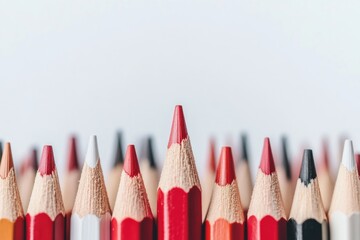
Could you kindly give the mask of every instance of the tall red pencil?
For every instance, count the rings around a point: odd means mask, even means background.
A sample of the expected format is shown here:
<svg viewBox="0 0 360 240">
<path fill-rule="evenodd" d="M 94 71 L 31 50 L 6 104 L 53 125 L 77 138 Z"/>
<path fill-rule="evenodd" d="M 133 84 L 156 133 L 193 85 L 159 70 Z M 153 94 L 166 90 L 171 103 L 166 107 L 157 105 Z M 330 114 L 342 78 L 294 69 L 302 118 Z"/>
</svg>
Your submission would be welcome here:
<svg viewBox="0 0 360 240">
<path fill-rule="evenodd" d="M 127 149 L 123 170 L 121 177 L 118 193 L 117 195 L 111 222 L 111 240 L 151 240 L 153 235 L 153 229 L 154 221 L 153 217 L 147 196 L 143 180 L 140 171 L 137 157 L 134 145 L 129 145 Z"/>
<path fill-rule="evenodd" d="M 189 138 L 184 117 L 183 111 L 181 106 L 176 106 L 169 140 L 167 153 L 163 168 L 161 175 L 158 191 L 157 212 L 158 210 L 158 240 L 201 240 L 201 226 L 202 222 L 201 207 L 201 189 Z"/>
<path fill-rule="evenodd" d="M 248 212 L 248 240 L 286 240 L 287 235 L 286 228 L 286 216 L 281 196 L 278 179 L 276 172 L 271 148 L 269 138 L 265 138 L 261 161 L 256 180 Z"/>
<path fill-rule="evenodd" d="M 11 150 L 10 143 L 5 143 L 4 150 L 1 158 L 0 169 L 0 240 L 23 240 L 25 235 L 24 230 L 24 214 L 20 199 L 20 195 L 17 187 L 15 173 L 12 156 Z"/>
<path fill-rule="evenodd" d="M 54 159 L 53 150 L 50 145 L 44 146 L 38 172 L 37 172 L 33 189 L 26 217 L 26 240 L 64 240 L 65 234 L 64 235 L 65 223 L 64 217 L 65 212 L 55 164 Z"/>
<path fill-rule="evenodd" d="M 245 220 L 240 198 L 239 190 L 237 184 L 232 153 L 230 147 L 223 147 L 222 149 L 218 167 L 216 173 L 215 183 L 208 213 L 207 213 L 205 225 L 205 240 L 244 240 L 244 224 Z"/>
</svg>

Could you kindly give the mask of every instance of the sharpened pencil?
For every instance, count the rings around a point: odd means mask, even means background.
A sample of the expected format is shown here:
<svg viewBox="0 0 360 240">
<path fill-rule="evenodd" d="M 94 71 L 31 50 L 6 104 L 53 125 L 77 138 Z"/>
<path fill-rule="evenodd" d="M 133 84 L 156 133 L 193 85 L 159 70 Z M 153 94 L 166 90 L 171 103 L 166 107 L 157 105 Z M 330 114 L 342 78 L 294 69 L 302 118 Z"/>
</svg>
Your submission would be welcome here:
<svg viewBox="0 0 360 240">
<path fill-rule="evenodd" d="M 211 198 L 214 183 L 216 166 L 215 155 L 215 144 L 214 140 L 210 140 L 208 158 L 204 176 L 202 183 L 202 217 L 203 221 L 204 221 L 208 210 Z"/>
</svg>

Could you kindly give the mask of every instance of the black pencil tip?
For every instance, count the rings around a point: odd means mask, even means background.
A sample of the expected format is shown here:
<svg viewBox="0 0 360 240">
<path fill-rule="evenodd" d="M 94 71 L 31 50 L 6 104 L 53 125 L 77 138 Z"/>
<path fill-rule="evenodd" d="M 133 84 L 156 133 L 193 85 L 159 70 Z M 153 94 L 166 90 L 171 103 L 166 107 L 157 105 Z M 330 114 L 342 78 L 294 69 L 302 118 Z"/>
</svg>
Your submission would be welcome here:
<svg viewBox="0 0 360 240">
<path fill-rule="evenodd" d="M 149 162 L 151 168 L 157 168 L 157 167 L 154 155 L 153 146 L 153 142 L 152 137 L 148 137 L 146 140 L 145 145 L 145 152 L 144 156 Z"/>
<path fill-rule="evenodd" d="M 241 158 L 242 160 L 247 162 L 249 161 L 248 156 L 249 158 L 248 153 L 248 140 L 247 135 L 246 133 L 242 133 L 241 136 Z"/>
<path fill-rule="evenodd" d="M 313 154 L 311 149 L 305 149 L 304 151 L 301 169 L 300 171 L 300 175 L 299 177 L 301 180 L 305 185 L 306 187 L 310 182 L 311 180 L 315 179 L 317 175 L 316 172 L 314 161 Z"/>
<path fill-rule="evenodd" d="M 292 177 L 292 175 L 290 163 L 288 154 L 287 139 L 284 135 L 281 139 L 282 151 L 282 161 L 284 169 L 286 174 L 286 177 L 289 181 Z"/>
<path fill-rule="evenodd" d="M 115 157 L 113 165 L 114 167 L 119 164 L 123 164 L 124 162 L 124 157 L 122 145 L 122 132 L 117 132 L 116 137 L 116 144 Z"/>
<path fill-rule="evenodd" d="M 1 140 L 0 143 L 0 163 L 1 161 L 3 150 L 3 145 Z"/>
</svg>

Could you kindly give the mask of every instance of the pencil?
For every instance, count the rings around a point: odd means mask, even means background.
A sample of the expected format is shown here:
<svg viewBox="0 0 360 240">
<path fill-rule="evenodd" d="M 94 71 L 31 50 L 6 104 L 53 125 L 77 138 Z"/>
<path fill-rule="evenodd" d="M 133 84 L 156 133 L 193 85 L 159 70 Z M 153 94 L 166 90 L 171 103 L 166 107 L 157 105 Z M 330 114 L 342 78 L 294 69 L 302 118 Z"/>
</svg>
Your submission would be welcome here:
<svg viewBox="0 0 360 240">
<path fill-rule="evenodd" d="M 72 209 L 74 204 L 77 191 L 78 187 L 78 183 L 80 178 L 79 164 L 78 162 L 77 147 L 76 140 L 75 136 L 71 136 L 69 140 L 69 148 L 67 158 L 67 163 L 65 175 L 63 185 L 63 192 L 64 204 L 66 216 L 65 239 L 68 240 L 70 239 L 71 215 Z"/>
<path fill-rule="evenodd" d="M 123 161 L 124 161 L 123 157 L 122 138 L 122 133 L 117 131 L 116 138 L 115 155 L 112 168 L 109 173 L 106 184 L 106 186 L 108 193 L 109 201 L 111 209 L 113 209 L 115 202 L 120 181 L 121 171 L 122 173 Z"/>
<path fill-rule="evenodd" d="M 245 220 L 243 210 L 241 204 L 240 196 L 235 175 L 235 170 L 231 148 L 229 147 L 223 147 L 221 153 L 218 167 L 217 168 L 215 181 L 210 206 L 206 217 L 205 228 L 205 240 L 244 240 L 244 221 Z"/>
<path fill-rule="evenodd" d="M 269 138 L 265 138 L 261 161 L 257 175 L 249 208 L 248 215 L 248 240 L 286 240 L 287 235 L 286 233 L 287 227 L 285 210 L 283 204 L 280 191 L 279 184 L 276 172 Z"/>
<path fill-rule="evenodd" d="M 281 157 L 282 161 L 280 166 L 282 166 L 277 169 L 277 171 L 281 193 L 283 200 L 286 215 L 288 216 L 290 212 L 295 186 L 294 184 L 293 186 L 292 175 L 292 170 L 290 164 L 289 156 L 288 151 L 288 146 L 287 139 L 284 135 L 281 139 Z"/>
<path fill-rule="evenodd" d="M 153 216 L 156 217 L 156 212 L 157 188 L 159 181 L 159 173 L 155 157 L 153 146 L 153 139 L 150 137 L 148 137 L 145 142 L 144 151 L 142 154 L 141 166 L 141 170 L 142 176 L 144 182 Z"/>
<path fill-rule="evenodd" d="M 355 161 L 353 148 L 351 140 L 345 140 L 343 151 L 342 159 L 339 170 L 329 211 L 330 235 L 332 240 L 349 240 L 358 239 L 360 235 L 360 229 L 359 225 L 360 221 L 360 190 L 358 174 Z"/>
<path fill-rule="evenodd" d="M 26 216 L 26 240 L 63 240 L 64 238 L 65 221 L 64 216 L 65 212 L 61 192 L 56 168 L 54 160 L 53 150 L 50 145 L 44 145 L 38 171 L 36 175 L 35 181 Z"/>
<path fill-rule="evenodd" d="M 248 142 L 248 138 L 246 134 L 241 134 L 241 156 L 239 164 L 237 168 L 237 180 L 239 188 L 241 201 L 244 212 L 246 218 L 246 216 L 248 210 L 251 198 L 253 186 L 253 183 L 251 175 L 249 163 Z"/>
<path fill-rule="evenodd" d="M 201 189 L 190 142 L 187 130 L 182 107 L 178 105 L 175 108 L 173 120 L 166 157 L 160 179 L 158 190 L 157 210 L 158 224 L 158 240 L 188 240 L 197 240 L 201 239 L 202 216 L 201 211 Z"/>
<path fill-rule="evenodd" d="M 360 178 L 360 154 L 358 153 L 356 153 L 355 156 L 356 164 L 359 176 Z"/>
<path fill-rule="evenodd" d="M 296 189 L 289 219 L 287 232 L 288 236 L 288 240 L 328 240 L 327 231 L 327 220 L 321 197 L 312 151 L 313 150 L 307 149 L 304 152 L 302 164 L 298 181 L 297 182 Z"/>
<path fill-rule="evenodd" d="M 2 160 L 3 148 L 3 144 L 1 140 L 0 143 L 0 164 Z"/>
<path fill-rule="evenodd" d="M 153 229 L 154 221 L 153 217 L 147 196 L 144 183 L 140 171 L 137 157 L 134 145 L 129 145 L 126 152 L 125 160 L 115 205 L 111 223 L 111 240 L 152 240 L 153 234 Z"/>
<path fill-rule="evenodd" d="M 24 230 L 24 214 L 23 209 L 21 203 L 19 191 L 17 186 L 14 167 L 10 143 L 6 142 L 4 147 L 4 151 L 1 158 L 0 169 L 0 240 L 23 240 L 25 235 Z"/>
<path fill-rule="evenodd" d="M 71 218 L 71 232 L 70 236 L 72 240 L 86 240 L 90 239 L 99 240 L 110 240 L 110 231 L 111 211 L 105 186 L 98 149 L 97 137 L 94 135 L 90 137 L 87 152 L 85 159 L 76 196 Z"/>
<path fill-rule="evenodd" d="M 37 149 L 33 148 L 30 153 L 21 164 L 20 168 L 18 184 L 20 195 L 21 200 L 23 205 L 24 212 L 28 211 L 27 210 L 30 199 L 37 170 L 38 170 L 38 158 Z"/>
<path fill-rule="evenodd" d="M 324 140 L 322 144 L 322 151 L 321 160 L 319 168 L 319 172 L 318 177 L 320 189 L 325 211 L 326 213 L 329 210 L 333 192 L 334 182 L 332 176 L 330 172 L 329 159 L 329 152 L 328 145 L 327 141 Z"/>
<path fill-rule="evenodd" d="M 210 140 L 208 158 L 204 176 L 202 183 L 202 220 L 204 221 L 208 210 L 211 198 L 213 186 L 214 185 L 215 173 L 216 166 L 215 159 L 215 144 L 214 140 Z"/>
</svg>

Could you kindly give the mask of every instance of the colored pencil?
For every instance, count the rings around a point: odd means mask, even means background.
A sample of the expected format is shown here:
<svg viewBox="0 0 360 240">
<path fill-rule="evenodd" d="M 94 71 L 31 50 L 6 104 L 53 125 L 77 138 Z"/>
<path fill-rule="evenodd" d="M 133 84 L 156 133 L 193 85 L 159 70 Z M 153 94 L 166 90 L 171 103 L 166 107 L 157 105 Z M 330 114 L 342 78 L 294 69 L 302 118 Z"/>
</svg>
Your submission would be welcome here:
<svg viewBox="0 0 360 240">
<path fill-rule="evenodd" d="M 219 164 L 217 168 L 215 182 L 209 210 L 206 217 L 205 228 L 205 240 L 244 240 L 244 225 L 245 219 L 241 203 L 239 191 L 235 175 L 235 170 L 231 148 L 229 147 L 223 147 L 220 155 Z"/>
<path fill-rule="evenodd" d="M 26 240 L 63 240 L 65 236 L 64 232 L 65 226 L 65 211 L 61 192 L 56 168 L 54 160 L 53 150 L 51 146 L 45 144 L 36 176 L 35 181 L 26 216 Z"/>
<path fill-rule="evenodd" d="M 24 214 L 23 209 L 21 204 L 19 191 L 17 186 L 15 173 L 11 149 L 10 143 L 5 143 L 4 150 L 1 158 L 0 169 L 0 240 L 23 240 L 25 235 L 24 228 Z"/>
<path fill-rule="evenodd" d="M 246 134 L 242 134 L 241 137 L 241 156 L 239 164 L 237 168 L 237 178 L 242 206 L 246 217 L 250 202 L 253 188 L 253 183 L 251 175 L 249 163 L 248 142 L 248 138 Z"/>
<path fill-rule="evenodd" d="M 18 184 L 20 195 L 21 200 L 23 205 L 24 212 L 26 212 L 28 207 L 35 179 L 36 173 L 38 169 L 38 158 L 37 149 L 33 148 L 30 153 L 21 164 L 20 168 Z"/>
<path fill-rule="evenodd" d="M 351 140 L 346 140 L 344 145 L 342 159 L 339 170 L 329 211 L 330 235 L 332 240 L 349 240 L 358 239 L 360 235 L 360 186 L 358 174 L 354 156 L 353 146 Z"/>
<path fill-rule="evenodd" d="M 166 157 L 160 179 L 158 190 L 157 210 L 158 224 L 158 240 L 181 240 L 192 239 L 197 240 L 201 239 L 202 217 L 201 210 L 201 188 L 195 164 L 195 162 L 187 130 L 182 107 L 177 105 L 175 108 L 173 120 Z"/>
<path fill-rule="evenodd" d="M 322 199 L 323 201 L 325 212 L 328 212 L 331 202 L 333 192 L 334 182 L 332 176 L 330 172 L 330 167 L 328 143 L 324 140 L 322 144 L 322 150 L 321 161 L 319 166 L 319 170 L 318 177 L 321 194 Z"/>
<path fill-rule="evenodd" d="M 140 171 L 137 157 L 134 145 L 129 145 L 126 152 L 125 160 L 115 205 L 113 215 L 111 222 L 111 240 L 152 240 L 153 236 L 153 231 L 154 221 L 143 180 Z"/>
<path fill-rule="evenodd" d="M 210 202 L 214 183 L 216 166 L 215 155 L 215 144 L 214 140 L 210 140 L 208 158 L 203 180 L 202 183 L 202 219 L 204 222 L 209 206 Z"/>
<path fill-rule="evenodd" d="M 360 178 L 360 154 L 358 153 L 356 153 L 355 156 L 356 164 L 359 176 Z"/>
<path fill-rule="evenodd" d="M 327 231 L 327 220 L 321 197 L 312 151 L 313 150 L 307 149 L 304 152 L 300 174 L 297 182 L 296 189 L 290 215 L 288 222 L 288 228 L 287 230 L 288 240 L 328 240 Z"/>
<path fill-rule="evenodd" d="M 283 200 L 285 211 L 287 216 L 289 215 L 293 198 L 294 191 L 295 187 L 294 183 L 292 180 L 292 171 L 289 158 L 288 149 L 287 139 L 284 135 L 281 139 L 281 157 L 282 161 L 277 171 L 281 193 Z"/>
<path fill-rule="evenodd" d="M 287 235 L 286 233 L 287 227 L 285 210 L 284 208 L 274 162 L 269 138 L 265 138 L 261 161 L 257 175 L 248 212 L 248 240 L 286 240 Z"/>
<path fill-rule="evenodd" d="M 69 146 L 67 158 L 67 163 L 65 175 L 62 189 L 63 191 L 64 204 L 66 216 L 66 220 L 65 239 L 68 240 L 70 239 L 71 215 L 72 209 L 74 204 L 77 191 L 78 187 L 78 184 L 80 177 L 79 165 L 78 160 L 77 147 L 76 140 L 75 136 L 71 136 L 69 140 Z"/>
<path fill-rule="evenodd" d="M 110 231 L 111 211 L 105 186 L 98 149 L 97 139 L 95 135 L 90 137 L 86 156 L 82 171 L 73 209 L 71 219 L 71 233 L 70 235 L 72 240 L 110 240 Z"/>
<path fill-rule="evenodd" d="M 144 182 L 153 216 L 156 217 L 156 213 L 157 188 L 159 181 L 159 173 L 155 157 L 153 146 L 153 139 L 150 137 L 148 137 L 145 142 L 145 144 L 142 155 L 141 164 L 141 174 Z"/>
<path fill-rule="evenodd" d="M 0 143 L 0 164 L 2 160 L 3 148 L 3 144 L 1 140 Z"/>
<path fill-rule="evenodd" d="M 115 202 L 119 185 L 120 181 L 121 174 L 123 166 L 124 159 L 123 155 L 122 140 L 122 133 L 118 132 L 116 135 L 115 155 L 112 168 L 109 173 L 106 184 L 107 191 L 108 193 L 109 201 L 111 209 L 113 209 Z"/>
</svg>

